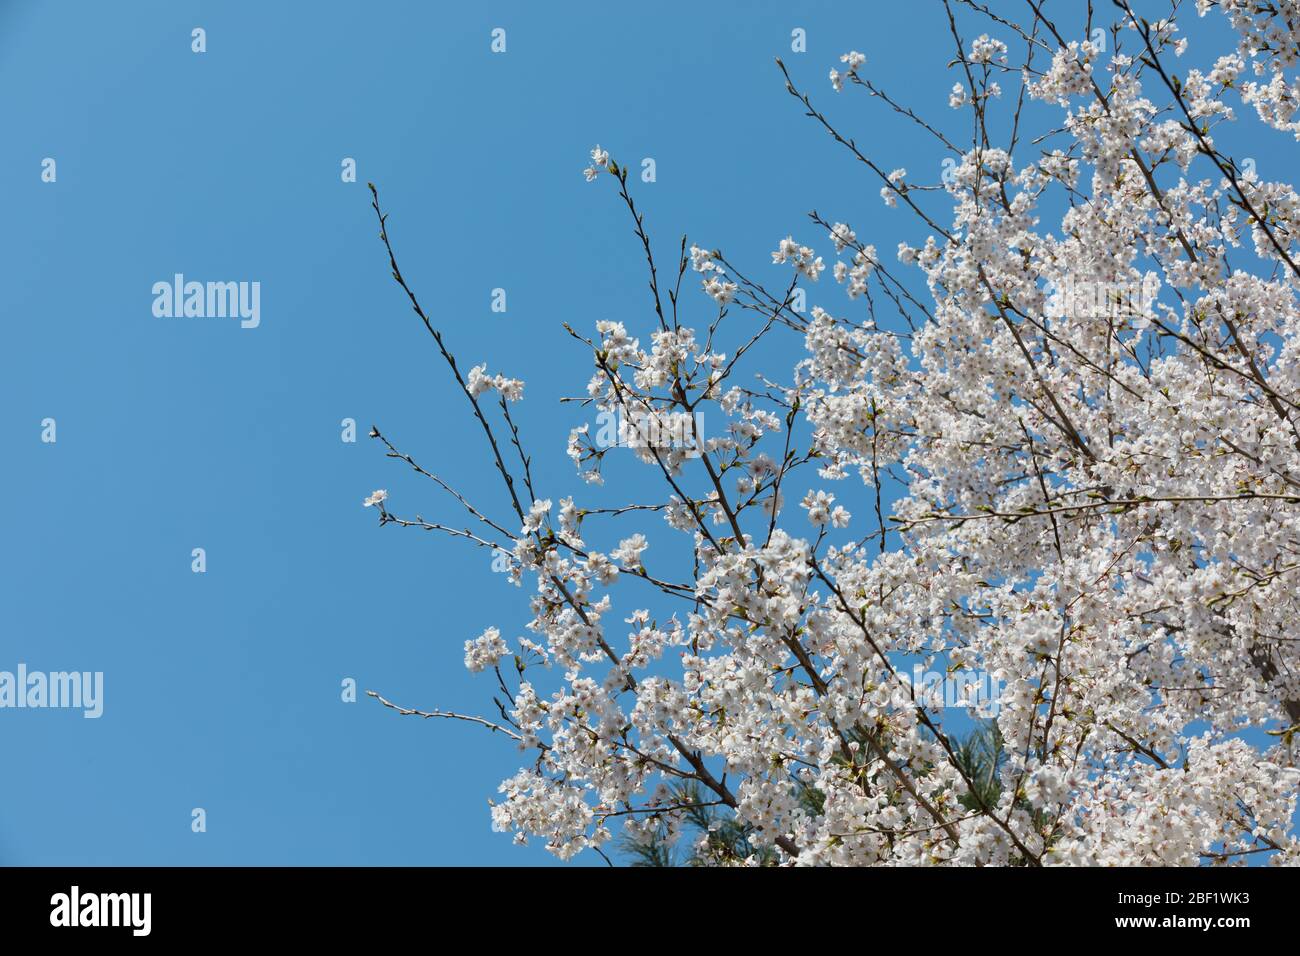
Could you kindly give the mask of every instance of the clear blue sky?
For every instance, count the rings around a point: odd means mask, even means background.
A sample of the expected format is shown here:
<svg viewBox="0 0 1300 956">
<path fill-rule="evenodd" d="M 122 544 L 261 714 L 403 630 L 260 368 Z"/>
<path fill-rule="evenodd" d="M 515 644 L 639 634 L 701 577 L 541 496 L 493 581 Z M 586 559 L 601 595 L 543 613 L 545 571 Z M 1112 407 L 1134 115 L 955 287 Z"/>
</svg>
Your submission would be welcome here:
<svg viewBox="0 0 1300 956">
<path fill-rule="evenodd" d="M 886 167 L 939 172 L 940 153 L 858 93 L 833 96 L 825 75 L 849 47 L 866 52 L 869 73 L 906 102 L 945 121 L 951 44 L 937 3 L 512 3 L 6 2 L 0 8 L 0 189 L 2 193 L 0 323 L 0 595 L 0 669 L 104 671 L 105 711 L 98 721 L 70 711 L 0 711 L 0 864 L 550 864 L 549 854 L 490 831 L 486 799 L 520 763 L 509 742 L 464 725 L 403 719 L 370 700 L 339 701 L 344 676 L 406 705 L 490 712 L 490 683 L 463 670 L 462 642 L 494 623 L 512 638 L 527 618 L 526 596 L 489 571 L 487 554 L 413 531 L 377 527 L 361 499 L 384 486 L 401 514 L 451 515 L 451 505 L 363 436 L 372 422 L 424 464 L 494 507 L 501 503 L 476 426 L 388 274 L 364 182 L 379 185 L 402 268 L 462 361 L 526 378 L 529 397 L 520 414 L 544 494 L 558 498 L 579 488 L 563 442 L 584 412 L 556 402 L 584 385 L 590 361 L 559 329 L 614 317 L 645 336 L 650 328 L 643 259 L 608 182 L 588 186 L 579 172 L 597 141 L 624 163 L 654 157 L 659 181 L 635 187 L 666 269 L 683 231 L 772 282 L 789 276 L 765 263 L 781 236 L 828 245 L 804 217 L 814 207 L 885 250 L 925 235 L 879 202 L 877 185 L 810 123 L 784 91 L 772 57 L 784 56 L 798 81 Z M 150 286 L 180 272 L 193 279 L 261 282 L 261 327 L 245 331 L 229 320 L 155 319 Z M 651 485 L 622 466 L 604 500 L 633 501 Z M 789 337 L 773 373 L 786 374 L 800 352 Z M 342 418 L 358 420 L 357 444 L 338 440 Z M 489 311 L 492 288 L 507 289 L 508 313 Z M 40 421 L 57 419 L 58 443 L 41 444 Z M 489 52 L 492 28 L 507 30 L 507 54 Z M 342 158 L 357 159 L 358 183 L 340 182 Z M 864 491 L 845 488 L 851 510 L 868 513 Z M 40 182 L 42 158 L 57 160 L 57 183 Z M 190 832 L 193 807 L 207 810 L 207 833 Z M 192 28 L 207 30 L 207 53 L 191 53 Z M 790 52 L 793 28 L 806 29 L 808 53 Z M 207 549 L 207 573 L 190 572 L 194 547 Z M 839 292 L 814 302 L 847 309 Z"/>
</svg>

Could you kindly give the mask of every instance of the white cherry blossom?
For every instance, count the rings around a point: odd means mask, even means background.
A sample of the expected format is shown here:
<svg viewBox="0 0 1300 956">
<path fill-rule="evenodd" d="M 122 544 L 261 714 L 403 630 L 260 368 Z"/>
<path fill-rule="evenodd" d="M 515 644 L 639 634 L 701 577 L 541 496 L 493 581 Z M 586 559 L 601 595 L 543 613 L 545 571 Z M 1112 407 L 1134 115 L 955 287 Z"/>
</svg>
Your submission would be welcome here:
<svg viewBox="0 0 1300 956">
<path fill-rule="evenodd" d="M 1239 39 L 1228 51 L 1186 46 L 1173 19 L 1147 24 L 1119 0 L 1107 50 L 1056 23 L 1015 24 L 964 9 L 951 95 L 969 138 L 923 126 L 948 170 L 939 183 L 891 167 L 889 138 L 843 135 L 787 73 L 791 93 L 890 203 L 897 233 L 810 215 L 834 246 L 835 299 L 811 300 L 824 260 L 789 235 L 757 266 L 683 240 L 668 267 L 619 165 L 598 146 L 586 171 L 613 170 L 639 239 L 626 255 L 655 263 L 647 308 L 616 320 L 570 320 L 569 334 L 590 349 L 591 377 L 574 388 L 588 411 L 689 435 L 691 449 L 649 440 L 602 448 L 589 424 L 560 426 L 580 481 L 534 474 L 505 403 L 477 403 L 487 391 L 520 400 L 523 383 L 471 365 L 463 388 L 483 417 L 486 454 L 503 481 L 492 510 L 462 495 L 457 526 L 434 526 L 505 554 L 532 590 L 526 637 L 513 653 L 485 607 L 482 634 L 464 645 L 470 670 L 499 669 L 501 713 L 489 722 L 520 745 L 520 772 L 501 785 L 492 825 L 568 858 L 613 840 L 684 842 L 688 785 L 737 826 L 744 853 L 695 845 L 712 863 L 824 865 L 1186 865 L 1254 859 L 1300 863 L 1295 827 L 1300 666 L 1300 196 L 1278 170 L 1232 160 L 1235 129 L 1300 138 L 1300 9 L 1294 1 L 1200 0 L 1198 13 L 1222 17 Z M 985 713 L 997 757 L 978 775 L 945 714 L 911 686 L 912 663 L 934 672 L 977 671 L 1002 689 Z M 581 497 L 616 452 L 662 484 L 662 494 L 617 507 L 595 506 Z M 862 53 L 846 53 L 830 76 L 835 89 L 872 97 Z M 1033 69 L 1007 60 L 1031 46 Z M 852 216 L 861 195 L 830 212 Z"/>
</svg>

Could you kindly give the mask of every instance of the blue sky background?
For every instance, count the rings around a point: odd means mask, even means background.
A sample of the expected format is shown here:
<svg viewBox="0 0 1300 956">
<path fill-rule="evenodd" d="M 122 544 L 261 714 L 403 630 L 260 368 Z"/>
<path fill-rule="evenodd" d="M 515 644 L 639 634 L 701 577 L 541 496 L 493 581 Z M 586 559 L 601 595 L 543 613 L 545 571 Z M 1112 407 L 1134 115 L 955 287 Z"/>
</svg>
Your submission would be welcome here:
<svg viewBox="0 0 1300 956">
<path fill-rule="evenodd" d="M 941 153 L 859 92 L 833 96 L 825 75 L 849 47 L 868 54 L 868 73 L 905 102 L 965 133 L 945 107 L 951 46 L 940 5 L 757 2 L 627 4 L 517 3 L 5 2 L 0 6 L 1 256 L 0 430 L 6 451 L 0 475 L 0 669 L 105 671 L 105 716 L 94 722 L 73 711 L 0 711 L 0 864 L 551 864 L 550 855 L 491 832 L 486 799 L 520 764 L 509 742 L 464 725 L 403 719 L 370 700 L 339 701 L 344 676 L 406 705 L 490 712 L 491 682 L 464 671 L 462 643 L 491 623 L 521 635 L 527 595 L 490 572 L 487 553 L 413 531 L 377 527 L 361 501 L 375 487 L 389 488 L 396 513 L 454 516 L 453 504 L 363 436 L 372 423 L 423 464 L 505 516 L 478 428 L 387 270 L 364 182 L 379 185 L 402 269 L 465 367 L 481 361 L 529 383 L 519 416 L 545 496 L 582 492 L 563 444 L 585 412 L 556 402 L 585 385 L 590 360 L 559 328 L 617 318 L 647 339 L 652 324 L 641 253 L 609 181 L 589 186 L 579 173 L 597 141 L 636 170 L 642 156 L 656 159 L 658 182 L 633 185 L 666 272 L 683 231 L 775 285 L 789 279 L 767 256 L 786 233 L 831 251 L 804 215 L 814 208 L 885 250 L 925 234 L 878 200 L 879 185 L 800 114 L 772 62 L 783 55 L 799 83 L 883 165 L 938 182 Z M 244 331 L 232 320 L 154 319 L 150 286 L 179 272 L 192 279 L 260 281 L 262 326 Z M 647 472 L 616 462 L 594 504 L 642 500 L 654 486 Z M 786 376 L 802 348 L 786 336 L 767 368 Z M 712 311 L 691 287 L 685 324 L 705 325 Z M 866 490 L 844 485 L 842 501 L 867 516 Z M 58 444 L 39 442 L 42 418 L 58 419 Z M 508 53 L 489 52 L 492 28 L 507 29 Z M 341 158 L 357 159 L 358 183 L 340 182 Z M 809 301 L 847 312 L 838 288 Z M 357 444 L 339 441 L 342 418 L 358 420 Z M 40 182 L 42 158 L 58 160 L 58 183 Z M 489 311 L 492 288 L 507 289 L 508 313 Z M 193 547 L 207 549 L 207 574 L 190 573 Z M 191 833 L 191 808 L 206 808 L 208 832 Z M 192 54 L 190 30 L 206 28 L 208 52 Z M 808 53 L 790 53 L 793 28 L 807 30 Z"/>
</svg>

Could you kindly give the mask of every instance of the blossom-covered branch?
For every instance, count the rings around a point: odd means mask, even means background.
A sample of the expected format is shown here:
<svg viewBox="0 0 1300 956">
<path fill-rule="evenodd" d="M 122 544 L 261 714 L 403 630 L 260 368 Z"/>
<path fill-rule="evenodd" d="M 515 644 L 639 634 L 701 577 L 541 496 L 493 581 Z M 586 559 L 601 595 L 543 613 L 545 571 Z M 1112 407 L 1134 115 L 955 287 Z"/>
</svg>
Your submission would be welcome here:
<svg viewBox="0 0 1300 956">
<path fill-rule="evenodd" d="M 787 92 L 902 217 L 894 240 L 857 236 L 850 196 L 840 217 L 817 214 L 773 244 L 770 284 L 718 248 L 679 240 L 662 288 L 654 240 L 623 165 L 598 145 L 584 174 L 626 209 L 649 280 L 644 322 L 566 323 L 560 340 L 591 352 L 591 376 L 576 402 L 612 425 L 574 428 L 566 447 L 580 478 L 570 490 L 539 487 L 509 405 L 523 399 L 523 382 L 476 365 L 466 374 L 398 269 L 376 193 L 373 201 L 392 272 L 469 402 L 515 518 L 501 521 L 373 431 L 392 457 L 451 494 L 476 530 L 394 515 L 386 491 L 370 496 L 382 524 L 438 530 L 505 555 L 513 582 L 532 585 L 529 636 L 507 641 L 497 620 L 465 644 L 465 665 L 495 675 L 499 721 L 394 707 L 402 713 L 476 721 L 515 738 L 528 758 L 492 810 L 494 824 L 567 858 L 615 837 L 649 862 L 668 860 L 684 832 L 696 833 L 691 861 L 723 864 L 1130 865 L 1297 861 L 1295 734 L 1300 718 L 1300 306 L 1300 194 L 1229 153 L 1237 99 L 1266 130 L 1300 138 L 1300 3 L 1198 0 L 1196 13 L 1221 17 L 1240 39 L 1236 49 L 1203 59 L 1179 33 L 1177 1 L 1155 20 L 1116 0 L 1111 21 L 1057 22 L 1034 0 L 1017 17 L 968 0 L 945 0 L 956 81 L 945 103 L 962 122 L 932 121 L 867 77 L 867 58 L 850 50 L 830 70 L 830 94 L 861 97 L 936 146 L 940 182 L 914 177 L 861 143 L 778 61 Z M 969 704 L 987 721 L 984 749 L 952 732 L 920 673 L 986 675 L 1001 693 Z M 583 486 L 601 484 L 612 448 L 641 463 L 663 488 L 648 503 L 582 506 Z M 603 551 L 583 538 L 586 523 L 618 527 L 619 545 Z M 766 368 L 793 343 L 803 350 L 792 368 Z"/>
</svg>

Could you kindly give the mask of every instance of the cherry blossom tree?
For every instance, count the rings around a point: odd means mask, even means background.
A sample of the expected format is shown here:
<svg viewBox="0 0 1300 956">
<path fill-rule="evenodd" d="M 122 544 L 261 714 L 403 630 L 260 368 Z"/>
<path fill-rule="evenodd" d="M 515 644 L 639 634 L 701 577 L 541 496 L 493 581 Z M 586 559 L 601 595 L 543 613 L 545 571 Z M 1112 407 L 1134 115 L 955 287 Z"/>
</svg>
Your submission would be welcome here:
<svg viewBox="0 0 1300 956">
<path fill-rule="evenodd" d="M 934 141 L 941 183 L 879 164 L 777 63 L 798 107 L 843 149 L 924 242 L 866 243 L 848 223 L 814 213 L 771 253 L 781 281 L 766 285 L 714 247 L 681 242 L 671 269 L 662 273 L 625 165 L 597 146 L 584 175 L 627 209 L 650 282 L 646 322 L 563 329 L 593 360 L 585 407 L 618 423 L 613 443 L 580 426 L 567 445 L 581 480 L 564 489 L 537 488 L 512 410 L 524 383 L 481 364 L 464 371 L 399 270 L 376 192 L 373 201 L 393 273 L 467 400 L 501 480 L 509 521 L 461 493 L 372 429 L 391 456 L 437 484 L 465 526 L 400 516 L 398 495 L 371 494 L 380 524 L 439 530 L 496 553 L 531 594 L 531 621 L 489 621 L 465 646 L 465 664 L 491 682 L 498 709 L 491 717 L 393 707 L 408 714 L 473 721 L 514 741 L 524 756 L 492 807 L 493 825 L 568 858 L 619 839 L 653 862 L 679 851 L 704 864 L 1146 865 L 1298 860 L 1294 735 L 1300 728 L 1300 243 L 1300 195 L 1229 152 L 1233 131 L 1247 124 L 1300 140 L 1300 1 L 1164 2 L 1164 19 L 1147 20 L 1126 0 L 1060 24 L 1035 0 L 1013 17 L 970 0 L 944 0 L 953 48 L 952 120 L 928 121 L 872 79 L 864 56 L 849 51 L 831 69 L 829 96 L 862 96 Z M 978 706 L 996 743 L 980 758 L 910 677 L 916 662 L 926 669 L 990 674 L 1001 692 Z M 584 484 L 599 483 L 611 448 L 628 449 L 663 487 L 658 501 L 584 508 Z M 1238 41 L 1224 52 L 1190 49 L 1176 21 L 1191 15 L 1221 17 Z M 784 336 L 794 368 L 754 368 L 767 340 Z"/>
</svg>

